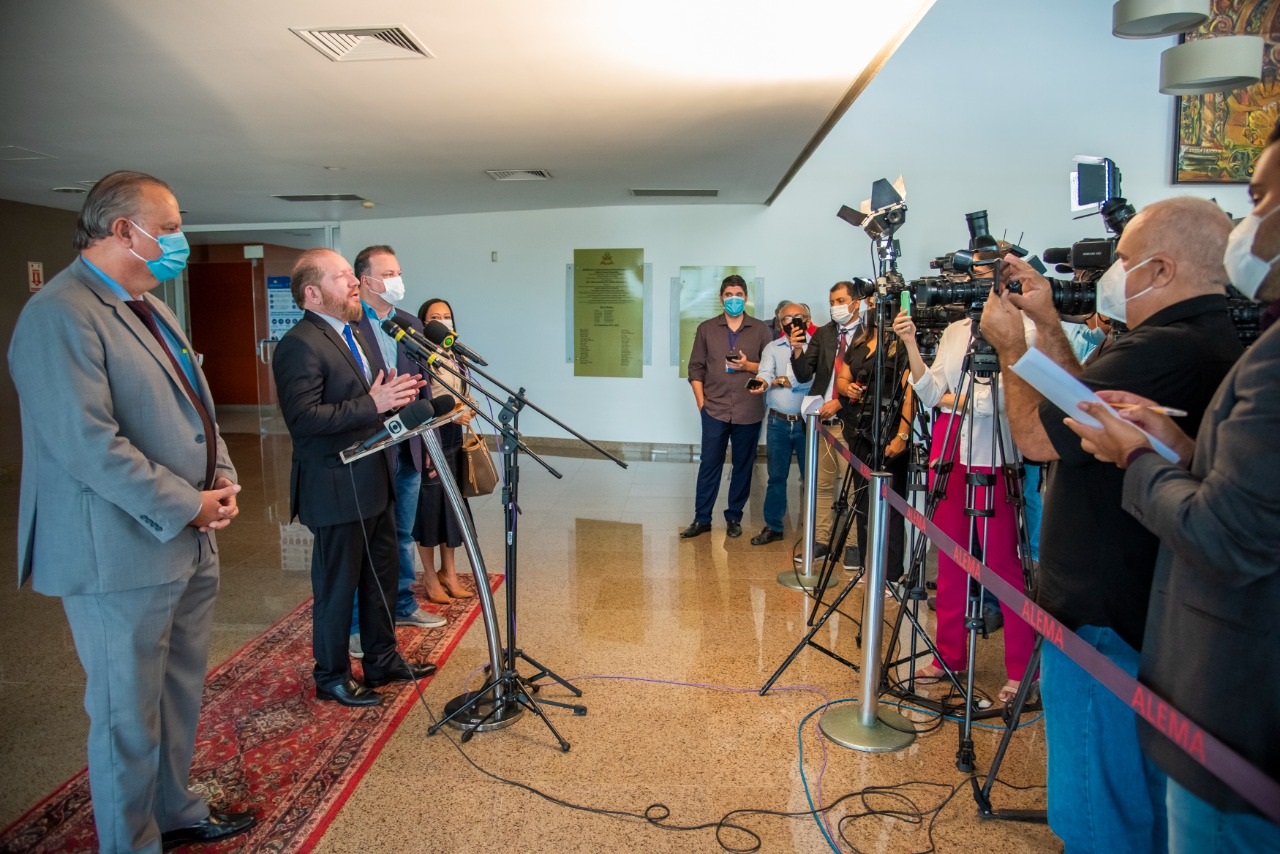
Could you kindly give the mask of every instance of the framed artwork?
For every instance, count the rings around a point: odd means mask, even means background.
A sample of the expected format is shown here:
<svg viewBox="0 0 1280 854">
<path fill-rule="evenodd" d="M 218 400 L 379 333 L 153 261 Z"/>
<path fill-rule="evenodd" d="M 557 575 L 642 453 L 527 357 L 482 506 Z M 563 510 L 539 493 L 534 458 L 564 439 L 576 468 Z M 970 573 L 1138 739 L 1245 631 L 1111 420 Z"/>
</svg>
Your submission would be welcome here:
<svg viewBox="0 0 1280 854">
<path fill-rule="evenodd" d="M 1184 40 L 1226 35 L 1256 34 L 1264 38 L 1265 46 L 1261 81 L 1253 86 L 1229 92 L 1177 97 L 1173 173 L 1173 183 L 1245 184 L 1249 181 L 1262 148 L 1280 116 L 1280 85 L 1277 74 L 1280 63 L 1280 4 L 1269 0 L 1212 0 L 1210 19 L 1203 27 L 1184 36 Z"/>
</svg>

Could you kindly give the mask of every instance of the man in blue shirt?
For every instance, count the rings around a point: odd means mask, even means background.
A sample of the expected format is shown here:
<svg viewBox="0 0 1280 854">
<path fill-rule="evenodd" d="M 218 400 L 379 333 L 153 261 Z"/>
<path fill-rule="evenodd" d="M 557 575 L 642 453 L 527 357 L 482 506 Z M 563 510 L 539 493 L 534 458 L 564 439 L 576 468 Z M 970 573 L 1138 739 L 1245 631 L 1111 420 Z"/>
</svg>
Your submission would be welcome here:
<svg viewBox="0 0 1280 854">
<path fill-rule="evenodd" d="M 364 340 L 377 343 L 369 354 L 372 371 L 394 369 L 401 374 L 412 374 L 420 371 L 392 337 L 381 328 L 381 323 L 392 315 L 421 332 L 421 323 L 415 316 L 395 307 L 405 296 L 400 266 L 391 246 L 375 245 L 363 249 L 356 257 L 352 270 L 360 282 L 360 292 L 363 315 L 357 322 Z M 395 624 L 434 629 L 446 625 L 445 617 L 427 611 L 419 606 L 412 588 L 416 579 L 417 555 L 412 532 L 417 509 L 425 452 L 423 438 L 414 436 L 392 447 L 389 452 L 393 462 L 399 567 L 397 599 L 395 605 Z M 362 658 L 357 604 L 353 609 L 350 650 L 354 657 Z M 429 397 L 428 386 L 419 391 L 419 397 Z"/>
<path fill-rule="evenodd" d="M 805 463 L 805 427 L 801 409 L 801 402 L 812 386 L 812 381 L 800 383 L 791 367 L 791 343 L 784 333 L 792 324 L 806 330 L 810 320 L 809 311 L 798 303 L 788 303 L 778 309 L 778 331 L 784 334 L 764 348 L 757 377 L 763 384 L 751 389 L 752 393 L 765 395 L 766 410 L 766 439 L 768 479 L 764 505 L 765 527 L 750 541 L 754 545 L 764 545 L 782 539 L 784 519 L 787 507 L 787 479 L 793 452 L 802 476 Z"/>
</svg>

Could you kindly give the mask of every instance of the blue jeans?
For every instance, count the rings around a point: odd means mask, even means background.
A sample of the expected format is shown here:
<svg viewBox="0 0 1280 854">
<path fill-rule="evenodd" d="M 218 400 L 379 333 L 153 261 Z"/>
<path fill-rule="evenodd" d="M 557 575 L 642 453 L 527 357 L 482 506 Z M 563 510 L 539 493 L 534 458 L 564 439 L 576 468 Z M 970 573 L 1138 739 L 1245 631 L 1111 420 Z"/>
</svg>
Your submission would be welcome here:
<svg viewBox="0 0 1280 854">
<path fill-rule="evenodd" d="M 724 519 L 729 522 L 741 522 L 744 507 L 749 497 L 752 474 L 761 424 L 757 422 L 749 424 L 734 424 L 716 419 L 708 415 L 704 408 L 701 412 L 702 432 L 701 457 L 696 489 L 695 522 L 710 525 L 712 512 L 718 494 L 726 451 L 732 443 L 732 472 L 730 482 L 728 506 L 724 512 Z"/>
<path fill-rule="evenodd" d="M 399 561 L 398 589 L 395 610 L 395 617 L 406 617 L 412 615 L 419 606 L 411 587 L 416 580 L 417 555 L 413 532 L 422 474 L 414 468 L 407 441 L 396 446 L 396 461 L 394 478 L 395 498 L 395 515 Z M 358 603 L 353 603 L 351 633 L 359 634 Z"/>
<path fill-rule="evenodd" d="M 787 481 L 793 452 L 797 460 L 802 479 L 805 468 L 805 424 L 803 420 L 790 421 L 767 414 L 766 440 L 768 481 L 765 496 L 763 512 L 766 526 L 775 531 L 782 531 L 787 508 Z"/>
<path fill-rule="evenodd" d="M 1260 854 L 1280 852 L 1280 828 L 1261 816 L 1253 813 L 1223 812 L 1203 801 L 1170 778 L 1168 782 L 1167 803 L 1169 822 L 1169 850 L 1171 854 L 1234 854 L 1238 852 L 1256 852 Z"/>
<path fill-rule="evenodd" d="M 1040 489 L 1043 466 L 1029 463 L 1024 465 L 1025 477 L 1024 482 L 1025 514 L 1028 531 L 1031 558 L 1038 561 L 1040 554 L 1039 544 L 1042 513 L 1042 496 Z"/>
<path fill-rule="evenodd" d="M 1166 848 L 1166 775 L 1140 751 L 1134 714 L 1131 709 L 1056 647 L 1046 642 L 1042 647 L 1041 686 L 1048 754 L 1048 807 L 1050 828 L 1064 843 L 1067 854 L 1094 852 L 1163 852 Z M 1137 674 L 1140 656 L 1110 628 L 1083 625 L 1076 634 L 1132 676 Z"/>
</svg>

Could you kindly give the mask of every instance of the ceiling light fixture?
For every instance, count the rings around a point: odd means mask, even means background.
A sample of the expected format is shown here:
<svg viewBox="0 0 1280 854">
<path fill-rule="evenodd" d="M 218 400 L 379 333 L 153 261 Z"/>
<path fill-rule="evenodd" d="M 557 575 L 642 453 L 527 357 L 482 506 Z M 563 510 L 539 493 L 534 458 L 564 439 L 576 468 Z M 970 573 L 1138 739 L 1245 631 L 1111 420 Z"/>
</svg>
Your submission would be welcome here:
<svg viewBox="0 0 1280 854">
<path fill-rule="evenodd" d="M 1234 90 L 1255 84 L 1261 79 L 1264 45 L 1264 41 L 1260 36 L 1246 35 L 1233 35 L 1195 39 L 1165 50 L 1161 55 L 1159 91 L 1164 94 L 1187 96 Z"/>
<path fill-rule="evenodd" d="M 1113 35 L 1120 38 L 1141 39 L 1169 36 L 1198 28 L 1209 19 L 1210 0 L 1119 0 L 1113 6 Z"/>
</svg>

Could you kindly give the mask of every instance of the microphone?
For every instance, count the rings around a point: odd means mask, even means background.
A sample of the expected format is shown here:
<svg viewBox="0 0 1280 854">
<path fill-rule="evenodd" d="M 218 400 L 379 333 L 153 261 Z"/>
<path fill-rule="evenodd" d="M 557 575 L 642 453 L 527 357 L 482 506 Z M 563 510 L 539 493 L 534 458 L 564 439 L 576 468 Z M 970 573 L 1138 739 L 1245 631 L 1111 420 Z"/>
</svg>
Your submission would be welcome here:
<svg viewBox="0 0 1280 854">
<path fill-rule="evenodd" d="M 393 315 L 382 321 L 380 326 L 383 331 L 399 344 L 405 347 L 412 354 L 430 363 L 438 357 L 438 348 L 436 348 L 411 326 L 403 323 Z"/>
<path fill-rule="evenodd" d="M 1053 247 L 1046 248 L 1043 254 L 1043 261 L 1048 264 L 1068 264 L 1071 259 L 1071 253 L 1072 251 L 1070 247 Z"/>
<path fill-rule="evenodd" d="M 481 366 L 488 366 L 487 362 L 477 354 L 457 340 L 456 334 L 444 324 L 438 321 L 430 321 L 425 324 L 425 337 L 429 342 L 447 350 L 451 349 L 454 353 L 469 361 Z"/>
<path fill-rule="evenodd" d="M 428 421 L 451 412 L 457 403 L 451 395 L 441 395 L 429 400 L 417 400 L 403 407 L 393 416 L 385 421 L 381 429 L 371 436 L 357 444 L 353 450 L 357 452 L 369 450 L 379 443 L 389 438 L 394 438 L 415 429 Z"/>
</svg>

